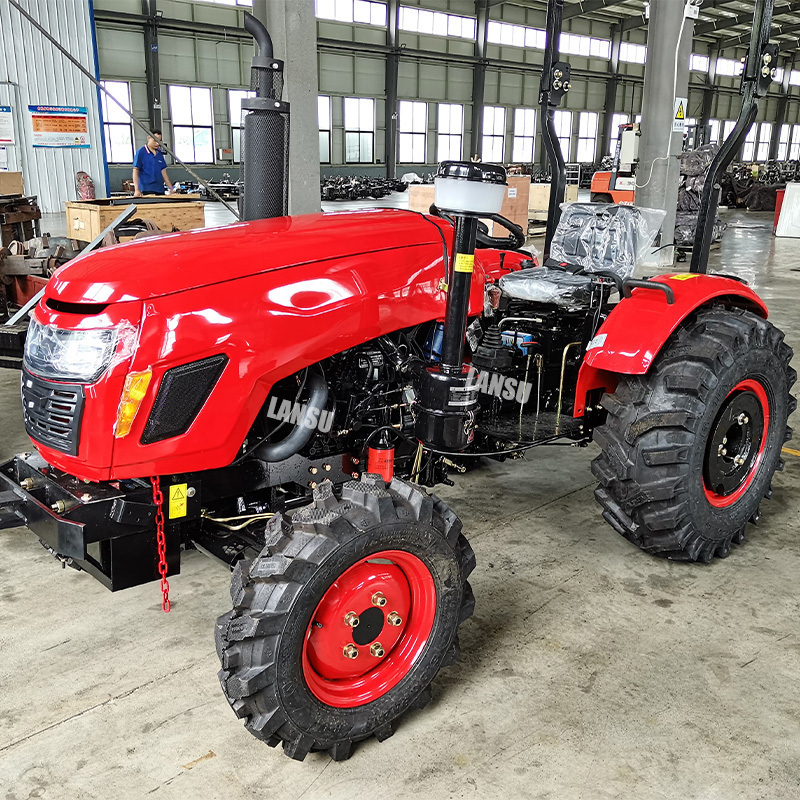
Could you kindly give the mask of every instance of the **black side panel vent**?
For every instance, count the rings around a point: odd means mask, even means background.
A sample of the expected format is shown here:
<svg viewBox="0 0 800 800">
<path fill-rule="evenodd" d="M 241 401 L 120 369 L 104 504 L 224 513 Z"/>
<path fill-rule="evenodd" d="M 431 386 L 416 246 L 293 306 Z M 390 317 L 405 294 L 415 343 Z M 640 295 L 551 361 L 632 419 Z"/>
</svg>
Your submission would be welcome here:
<svg viewBox="0 0 800 800">
<path fill-rule="evenodd" d="M 188 429 L 205 403 L 228 362 L 227 356 L 221 354 L 212 357 L 185 364 L 167 371 L 162 379 L 156 399 L 141 440 L 141 444 L 150 444 L 185 433 Z"/>
</svg>

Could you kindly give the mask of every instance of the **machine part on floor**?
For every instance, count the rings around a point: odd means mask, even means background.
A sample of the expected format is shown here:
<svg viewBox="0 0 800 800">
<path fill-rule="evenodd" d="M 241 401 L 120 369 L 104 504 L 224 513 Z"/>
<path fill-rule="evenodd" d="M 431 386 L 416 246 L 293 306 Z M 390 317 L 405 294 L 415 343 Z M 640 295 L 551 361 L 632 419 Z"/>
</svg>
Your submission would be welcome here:
<svg viewBox="0 0 800 800">
<path fill-rule="evenodd" d="M 41 213 L 36 196 L 10 195 L 0 195 L 0 247 L 6 247 L 14 241 L 26 241 L 40 236 L 40 227 Z"/>
<path fill-rule="evenodd" d="M 240 198 L 243 220 L 250 220 L 286 216 L 288 212 L 288 182 L 290 105 L 282 101 L 284 63 L 273 56 L 272 40 L 263 24 L 248 12 L 244 12 L 245 28 L 256 40 L 257 52 L 251 62 L 251 89 L 256 96 L 242 100 L 242 109 L 249 112 L 244 117 L 242 137 L 243 162 L 242 166 L 243 192 Z"/>
<path fill-rule="evenodd" d="M 618 532 L 646 551 L 676 559 L 709 562 L 714 556 L 727 557 L 732 543 L 742 543 L 747 523 L 757 516 L 762 499 L 771 495 L 771 479 L 776 469 L 782 469 L 781 449 L 792 433 L 786 422 L 798 403 L 789 391 L 798 376 L 789 363 L 793 352 L 783 341 L 783 334 L 764 319 L 748 311 L 717 307 L 700 311 L 683 323 L 646 375 L 622 378 L 614 394 L 606 394 L 600 403 L 609 414 L 607 423 L 594 432 L 603 452 L 594 461 L 591 469 L 600 482 L 596 495 L 606 519 Z"/>
<path fill-rule="evenodd" d="M 93 240 L 82 250 L 82 254 L 88 254 L 103 244 L 105 238 L 109 233 L 113 233 L 117 228 L 129 220 L 137 210 L 137 205 L 132 203 L 126 207 L 124 211 L 119 215 Z M 41 300 L 44 296 L 47 287 L 43 287 L 38 293 L 15 313 L 5 324 L 8 327 L 12 327 L 20 323 Z"/>
<path fill-rule="evenodd" d="M 326 751 L 336 761 L 348 758 L 355 743 L 373 736 L 381 742 L 393 734 L 400 718 L 408 709 L 424 707 L 430 699 L 430 685 L 440 668 L 453 664 L 459 655 L 457 628 L 474 610 L 474 598 L 467 579 L 476 562 L 456 516 L 442 501 L 399 479 L 387 484 L 378 475 L 364 474 L 360 481 L 345 482 L 339 499 L 327 481 L 314 490 L 314 503 L 289 518 L 277 516 L 268 524 L 264 549 L 249 566 L 241 562 L 234 571 L 231 587 L 233 610 L 217 619 L 216 642 L 222 668 L 218 676 L 229 704 L 251 733 L 273 747 L 281 743 L 286 754 L 300 761 L 311 751 Z"/>
</svg>

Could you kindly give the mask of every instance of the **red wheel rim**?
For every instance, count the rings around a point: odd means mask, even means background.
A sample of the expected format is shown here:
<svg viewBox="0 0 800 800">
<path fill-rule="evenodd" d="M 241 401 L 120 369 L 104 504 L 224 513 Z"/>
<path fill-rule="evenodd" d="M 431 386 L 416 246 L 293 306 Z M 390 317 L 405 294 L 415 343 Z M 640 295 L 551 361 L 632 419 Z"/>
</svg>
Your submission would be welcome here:
<svg viewBox="0 0 800 800">
<path fill-rule="evenodd" d="M 430 637 L 436 613 L 436 590 L 431 572 L 419 558 L 405 551 L 385 550 L 365 557 L 345 571 L 329 588 L 319 603 L 307 629 L 302 652 L 303 673 L 309 689 L 322 702 L 334 707 L 349 708 L 375 701 L 396 686 L 419 659 Z M 348 658 L 344 649 L 354 647 L 358 654 Z M 349 625 L 353 613 L 359 620 L 355 628 Z M 380 605 L 381 596 L 386 600 L 385 605 Z"/>
<path fill-rule="evenodd" d="M 738 396 L 743 397 L 749 396 L 754 397 L 761 415 L 760 429 L 744 433 L 758 434 L 750 443 L 750 447 L 739 485 L 731 491 L 721 492 L 709 478 L 708 464 L 710 459 L 718 458 L 722 443 L 716 444 L 713 431 L 706 454 L 706 467 L 704 471 L 703 487 L 706 498 L 711 505 L 717 508 L 726 508 L 733 505 L 745 495 L 757 476 L 765 454 L 769 431 L 769 400 L 765 388 L 758 380 L 746 379 L 738 383 L 728 395 L 718 418 L 717 429 L 721 431 L 719 423 L 725 414 L 726 408 L 733 408 L 733 414 L 738 409 L 732 406 Z M 718 452 L 713 452 L 716 447 Z"/>
</svg>

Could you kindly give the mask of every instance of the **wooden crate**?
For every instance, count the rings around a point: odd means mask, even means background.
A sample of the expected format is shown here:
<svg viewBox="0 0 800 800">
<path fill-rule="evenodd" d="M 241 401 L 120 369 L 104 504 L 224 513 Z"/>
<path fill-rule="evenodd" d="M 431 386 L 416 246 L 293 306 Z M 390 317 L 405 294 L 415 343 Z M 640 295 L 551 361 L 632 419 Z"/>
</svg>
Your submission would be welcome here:
<svg viewBox="0 0 800 800">
<path fill-rule="evenodd" d="M 97 236 L 125 210 L 125 204 L 112 205 L 108 198 L 90 201 L 66 201 L 67 236 L 75 240 L 90 242 Z M 173 226 L 179 230 L 187 230 L 205 227 L 204 202 L 182 202 L 165 197 L 164 202 L 141 204 L 134 218 L 152 219 L 158 227 L 166 231 L 172 231 Z"/>
<path fill-rule="evenodd" d="M 529 192 L 531 185 L 529 177 L 525 176 L 508 176 L 508 186 L 500 214 L 521 227 L 525 232 L 528 224 L 528 214 Z M 434 200 L 434 186 L 430 184 L 414 184 L 409 187 L 409 210 L 427 213 Z M 506 233 L 505 229 L 498 225 L 497 230 L 493 230 L 491 235 L 503 237 Z"/>
<path fill-rule="evenodd" d="M 530 219 L 541 219 L 540 215 L 544 213 L 545 219 L 549 207 L 550 187 L 550 183 L 539 183 L 530 185 L 528 209 Z M 570 184 L 566 188 L 565 202 L 577 202 L 578 198 L 578 185 Z"/>
<path fill-rule="evenodd" d="M 0 171 L 0 195 L 20 195 L 24 194 L 24 187 L 22 172 L 16 172 Z"/>
</svg>

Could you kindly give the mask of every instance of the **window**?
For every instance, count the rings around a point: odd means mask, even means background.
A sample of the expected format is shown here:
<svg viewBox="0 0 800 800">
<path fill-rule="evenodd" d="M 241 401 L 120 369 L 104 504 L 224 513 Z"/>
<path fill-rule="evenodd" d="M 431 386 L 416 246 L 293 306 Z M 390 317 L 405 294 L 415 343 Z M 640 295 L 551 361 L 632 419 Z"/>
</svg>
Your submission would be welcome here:
<svg viewBox="0 0 800 800">
<path fill-rule="evenodd" d="M 795 124 L 792 128 L 792 133 L 791 142 L 789 150 L 789 160 L 800 160 L 800 124 Z"/>
<path fill-rule="evenodd" d="M 628 124 L 630 119 L 628 114 L 616 113 L 612 116 L 611 130 L 611 134 L 609 142 L 609 155 L 615 155 L 617 144 L 620 134 L 620 126 L 624 124 Z"/>
<path fill-rule="evenodd" d="M 577 155 L 576 162 L 587 164 L 594 163 L 597 146 L 598 118 L 598 114 L 594 112 L 581 112 L 579 115 L 579 133 Z"/>
<path fill-rule="evenodd" d="M 107 96 L 105 92 L 101 92 L 101 98 L 106 155 L 108 163 L 133 163 L 133 133 L 130 119 L 116 103 Z M 126 109 L 130 112 L 130 88 L 128 82 L 120 81 L 101 81 L 102 87 Z"/>
<path fill-rule="evenodd" d="M 725 120 L 723 130 L 723 139 L 727 139 L 733 130 L 736 124 L 736 120 Z"/>
<path fill-rule="evenodd" d="M 400 6 L 399 29 L 417 33 L 472 39 L 476 39 L 476 20 L 470 17 L 466 17 L 416 8 Z"/>
<path fill-rule="evenodd" d="M 796 70 L 792 70 L 790 73 L 789 84 L 796 86 L 800 86 L 800 71 Z"/>
<path fill-rule="evenodd" d="M 756 156 L 756 160 L 760 162 L 768 161 L 773 127 L 772 123 L 766 122 L 762 122 L 759 129 L 758 140 L 758 144 Z"/>
<path fill-rule="evenodd" d="M 463 106 L 459 104 L 447 104 L 443 103 L 438 105 L 437 144 L 437 161 L 454 160 L 462 160 L 463 113 Z"/>
<path fill-rule="evenodd" d="M 743 70 L 744 66 L 741 61 L 721 58 L 718 58 L 716 64 L 716 74 L 719 76 L 734 77 L 740 75 Z"/>
<path fill-rule="evenodd" d="M 237 163 L 241 162 L 241 131 L 243 123 L 244 113 L 242 109 L 242 102 L 245 98 L 254 96 L 254 92 L 243 90 L 229 90 L 228 94 L 233 156 L 233 161 Z"/>
<path fill-rule="evenodd" d="M 320 163 L 331 163 L 331 98 L 328 96 L 318 96 L 318 116 L 319 138 L 319 153 Z"/>
<path fill-rule="evenodd" d="M 506 111 L 504 107 L 484 106 L 483 121 L 482 159 L 487 162 L 502 163 L 504 154 L 505 124 L 505 117 Z"/>
<path fill-rule="evenodd" d="M 567 54 L 572 54 L 587 57 L 592 57 L 609 59 L 611 54 L 611 42 L 605 39 L 601 39 L 569 33 L 562 33 L 560 39 L 560 52 Z"/>
<path fill-rule="evenodd" d="M 777 157 L 778 162 L 787 160 L 792 126 L 788 124 L 783 124 L 780 129 L 778 146 Z"/>
<path fill-rule="evenodd" d="M 646 46 L 628 42 L 622 42 L 620 46 L 620 61 L 630 63 L 644 64 L 646 60 L 647 52 Z"/>
<path fill-rule="evenodd" d="M 370 98 L 344 98 L 345 155 L 345 163 L 372 163 L 374 159 L 374 140 L 375 118 L 374 111 L 375 101 Z"/>
<path fill-rule="evenodd" d="M 709 136 L 709 143 L 717 144 L 720 140 L 720 131 L 721 125 L 720 120 L 716 119 L 710 119 L 708 124 L 710 129 Z"/>
<path fill-rule="evenodd" d="M 355 23 L 385 27 L 387 23 L 387 12 L 385 3 L 371 0 L 316 0 L 315 6 L 317 18 L 349 23 Z"/>
<path fill-rule="evenodd" d="M 563 157 L 566 162 L 570 162 L 571 150 L 572 116 L 572 111 L 560 110 L 556 110 L 554 116 L 554 124 L 556 132 L 561 148 Z"/>
<path fill-rule="evenodd" d="M 708 73 L 710 64 L 709 56 L 692 53 L 690 59 L 690 70 L 693 71 Z"/>
<path fill-rule="evenodd" d="M 399 101 L 398 128 L 399 162 L 406 164 L 426 164 L 427 106 L 426 102 L 412 101 Z"/>
<path fill-rule="evenodd" d="M 742 157 L 743 161 L 748 162 L 754 161 L 755 149 L 758 125 L 753 123 L 745 139 L 742 152 Z"/>
<path fill-rule="evenodd" d="M 188 163 L 214 163 L 212 93 L 210 88 L 194 86 L 178 86 L 172 85 L 168 87 L 174 143 L 173 148 L 177 157 Z"/>
<path fill-rule="evenodd" d="M 204 2 L 208 2 L 220 5 L 231 6 L 248 7 L 252 7 L 253 0 L 201 0 Z"/>
<path fill-rule="evenodd" d="M 494 44 L 545 50 L 546 34 L 544 30 L 495 21 L 490 21 L 487 30 L 487 42 Z"/>
<path fill-rule="evenodd" d="M 512 161 L 519 163 L 533 163 L 534 149 L 536 118 L 536 110 L 526 108 L 517 108 L 514 113 L 514 132 L 512 154 Z"/>
</svg>

